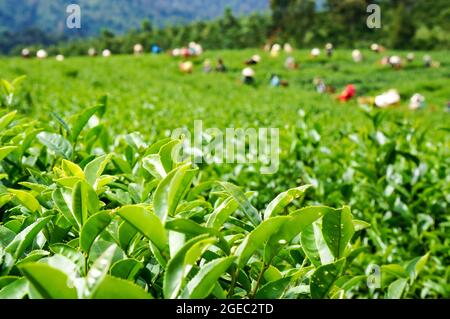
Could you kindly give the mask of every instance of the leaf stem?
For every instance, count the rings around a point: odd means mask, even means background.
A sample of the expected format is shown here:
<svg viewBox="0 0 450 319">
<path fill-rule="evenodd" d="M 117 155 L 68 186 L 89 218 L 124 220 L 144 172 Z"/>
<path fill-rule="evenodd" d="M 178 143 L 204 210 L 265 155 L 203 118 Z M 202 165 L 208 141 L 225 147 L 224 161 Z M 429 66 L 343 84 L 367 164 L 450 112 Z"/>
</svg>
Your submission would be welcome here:
<svg viewBox="0 0 450 319">
<path fill-rule="evenodd" d="M 227 294 L 227 298 L 229 298 L 229 299 L 233 296 L 234 292 L 234 289 L 236 284 L 239 271 L 239 267 L 236 267 L 236 271 L 233 272 L 232 276 L 232 280 L 230 286 L 230 288 Z"/>
</svg>

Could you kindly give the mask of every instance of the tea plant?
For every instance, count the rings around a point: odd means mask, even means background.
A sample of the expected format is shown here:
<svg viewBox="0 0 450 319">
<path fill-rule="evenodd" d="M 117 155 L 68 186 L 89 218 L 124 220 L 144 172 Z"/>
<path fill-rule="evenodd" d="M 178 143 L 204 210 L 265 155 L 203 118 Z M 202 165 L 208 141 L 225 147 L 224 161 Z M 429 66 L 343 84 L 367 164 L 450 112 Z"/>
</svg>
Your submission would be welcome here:
<svg viewBox="0 0 450 319">
<path fill-rule="evenodd" d="M 108 139 L 107 132 L 100 134 L 102 123 L 92 127 L 86 125 L 93 116 L 101 116 L 105 107 L 104 103 L 86 110 L 67 122 L 55 114 L 60 129 L 50 131 L 50 126 L 18 116 L 16 112 L 6 114 L 0 119 L 2 148 L 1 223 L 1 257 L 0 298 L 196 298 L 252 298 L 343 297 L 366 276 L 351 274 L 352 261 L 363 251 L 360 234 L 370 224 L 353 218 L 349 206 L 338 209 L 321 206 L 292 207 L 292 202 L 300 203 L 310 185 L 294 188 L 280 194 L 268 204 L 264 212 L 257 210 L 249 200 L 254 195 L 226 182 L 199 179 L 198 169 L 187 163 L 175 163 L 170 152 L 181 141 L 170 139 L 160 140 L 148 146 L 131 135 L 117 138 L 114 149 L 96 149 L 96 156 L 89 151 L 103 139 Z"/>
</svg>

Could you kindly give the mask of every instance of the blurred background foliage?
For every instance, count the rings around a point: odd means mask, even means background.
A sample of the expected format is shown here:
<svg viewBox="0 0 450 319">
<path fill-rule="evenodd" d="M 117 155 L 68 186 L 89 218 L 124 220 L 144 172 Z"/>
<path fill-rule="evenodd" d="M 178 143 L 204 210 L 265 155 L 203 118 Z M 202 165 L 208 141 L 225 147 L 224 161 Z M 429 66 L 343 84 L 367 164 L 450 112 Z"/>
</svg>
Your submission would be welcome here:
<svg viewBox="0 0 450 319">
<path fill-rule="evenodd" d="M 205 2 L 199 0 L 181 1 L 143 0 L 121 1 L 73 1 L 81 6 L 82 29 L 69 29 L 65 27 L 67 4 L 65 0 L 45 1 L 26 0 L 22 1 L 0 0 L 0 54 L 16 54 L 25 46 L 50 46 L 50 53 L 60 52 L 69 55 L 85 54 L 88 47 L 108 48 L 115 53 L 129 53 L 133 44 L 140 42 L 148 49 L 153 43 L 165 48 L 185 45 L 189 41 L 199 41 L 206 49 L 228 49 L 261 47 L 265 42 L 286 41 L 298 47 L 318 45 L 331 41 L 338 47 L 352 48 L 376 42 L 397 49 L 448 49 L 450 45 L 450 8 L 448 0 L 293 0 L 257 0 L 233 1 L 217 0 Z M 366 24 L 367 16 L 367 6 L 373 3 L 381 5 L 381 29 L 369 29 Z"/>
</svg>

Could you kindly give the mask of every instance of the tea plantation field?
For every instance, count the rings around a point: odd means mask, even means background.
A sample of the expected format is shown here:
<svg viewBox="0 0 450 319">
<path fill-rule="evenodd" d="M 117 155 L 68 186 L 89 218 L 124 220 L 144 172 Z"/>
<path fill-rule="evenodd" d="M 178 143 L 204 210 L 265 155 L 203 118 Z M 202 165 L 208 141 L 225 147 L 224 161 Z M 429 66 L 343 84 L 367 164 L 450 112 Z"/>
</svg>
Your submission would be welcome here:
<svg viewBox="0 0 450 319">
<path fill-rule="evenodd" d="M 300 69 L 286 70 L 284 55 L 274 58 L 256 50 L 237 51 L 209 51 L 195 61 L 193 74 L 182 74 L 178 68 L 179 60 L 167 55 L 115 56 L 108 58 L 70 57 L 63 61 L 10 58 L 0 58 L 0 79 L 4 79 L 0 123 L 0 298 L 437 298 L 450 297 L 450 112 L 446 111 L 450 96 L 450 52 L 432 52 L 432 57 L 442 65 L 437 68 L 425 68 L 421 59 L 426 52 L 415 52 L 416 59 L 399 70 L 379 64 L 382 55 L 363 50 L 364 62 L 354 63 L 348 50 L 337 50 L 332 58 L 311 58 L 305 49 L 294 53 Z M 261 164 L 194 164 L 176 162 L 170 154 L 181 142 L 169 137 L 172 130 L 184 127 L 190 130 L 199 119 L 205 128 L 279 128 L 279 168 L 274 174 L 260 174 Z M 355 84 L 357 97 L 375 96 L 395 87 L 401 95 L 401 104 L 386 110 L 359 106 L 356 98 L 341 104 L 335 97 L 348 84 Z M 257 52 L 263 59 L 254 67 L 256 84 L 249 86 L 240 82 L 243 62 Z M 214 61 L 222 57 L 229 71 L 204 73 L 201 66 L 206 57 Z M 417 92 L 425 96 L 427 106 L 414 112 L 408 108 L 410 97 Z M 337 89 L 335 94 L 318 94 L 313 83 L 316 76 Z M 289 82 L 288 87 L 271 87 L 268 80 L 273 72 Z M 388 52 L 404 57 L 407 52 Z M 26 78 L 11 82 L 24 74 Z"/>
</svg>

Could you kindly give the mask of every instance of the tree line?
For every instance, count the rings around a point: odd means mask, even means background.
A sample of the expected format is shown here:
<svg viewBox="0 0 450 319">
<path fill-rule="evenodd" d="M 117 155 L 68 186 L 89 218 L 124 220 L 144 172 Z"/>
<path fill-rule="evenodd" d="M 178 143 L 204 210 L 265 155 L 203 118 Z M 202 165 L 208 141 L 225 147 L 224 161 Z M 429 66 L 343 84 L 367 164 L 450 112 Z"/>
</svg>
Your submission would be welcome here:
<svg viewBox="0 0 450 319">
<path fill-rule="evenodd" d="M 376 42 L 392 48 L 401 49 L 450 49 L 450 39 L 446 30 L 450 30 L 450 8 L 447 0 L 327 0 L 319 10 L 314 0 L 270 0 L 270 12 L 251 14 L 247 16 L 235 16 L 231 9 L 226 9 L 222 17 L 209 21 L 200 21 L 163 27 L 156 27 L 148 20 L 144 20 L 139 28 L 130 30 L 124 34 L 117 35 L 107 29 L 103 29 L 97 37 L 69 39 L 65 36 L 56 36 L 34 29 L 23 31 L 17 34 L 4 33 L 0 40 L 0 51 L 7 54 L 18 54 L 23 46 L 35 47 L 46 46 L 50 54 L 59 53 L 66 55 L 84 55 L 91 46 L 100 50 L 107 48 L 114 53 L 129 53 L 135 44 L 140 42 L 148 52 L 151 45 L 156 44 L 164 49 L 183 46 L 191 41 L 200 42 L 205 49 L 232 49 L 260 47 L 266 43 L 287 42 L 297 47 L 320 46 L 327 42 L 332 42 L 336 47 L 353 48 Z M 369 4 L 376 4 L 380 7 L 381 27 L 372 29 L 367 26 L 367 19 L 371 13 L 366 10 Z"/>
</svg>

